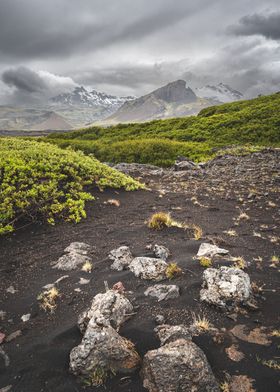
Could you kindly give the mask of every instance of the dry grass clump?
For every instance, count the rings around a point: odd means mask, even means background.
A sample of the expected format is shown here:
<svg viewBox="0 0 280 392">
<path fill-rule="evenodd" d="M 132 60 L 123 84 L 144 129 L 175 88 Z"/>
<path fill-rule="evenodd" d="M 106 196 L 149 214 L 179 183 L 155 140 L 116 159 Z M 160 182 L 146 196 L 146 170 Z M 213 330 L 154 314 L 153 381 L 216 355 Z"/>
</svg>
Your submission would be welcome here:
<svg viewBox="0 0 280 392">
<path fill-rule="evenodd" d="M 274 330 L 271 332 L 271 336 L 277 337 L 280 338 L 280 329 L 276 330 Z"/>
<path fill-rule="evenodd" d="M 182 270 L 177 264 L 178 263 L 170 263 L 166 269 L 165 272 L 167 278 L 169 279 L 173 279 L 178 276 L 182 275 L 183 271 Z"/>
<path fill-rule="evenodd" d="M 220 384 L 220 388 L 222 392 L 230 392 L 230 388 L 229 383 L 225 381 L 226 382 L 224 382 Z"/>
<path fill-rule="evenodd" d="M 261 359 L 261 358 L 257 356 L 256 358 L 257 362 L 261 363 L 261 364 L 270 368 L 271 369 L 276 370 L 280 370 L 280 362 L 277 361 L 273 359 L 269 360 Z"/>
<path fill-rule="evenodd" d="M 183 228 L 184 226 L 182 223 L 172 219 L 170 214 L 168 213 L 163 212 L 160 212 L 153 214 L 150 218 L 147 223 L 149 228 L 157 230 L 161 230 L 166 227 L 176 227 Z"/>
<path fill-rule="evenodd" d="M 194 327 L 201 332 L 206 332 L 210 329 L 211 325 L 209 321 L 204 315 L 200 316 L 201 315 L 196 315 L 193 313 L 192 315 L 193 319 L 192 326 Z"/>
<path fill-rule="evenodd" d="M 212 266 L 212 260 L 209 258 L 205 257 L 201 257 L 199 260 L 200 265 L 205 268 L 208 268 Z"/>
<path fill-rule="evenodd" d="M 229 236 L 234 237 L 238 236 L 237 232 L 235 230 L 231 229 L 223 232 Z"/>
<path fill-rule="evenodd" d="M 279 266 L 280 260 L 279 256 L 275 255 L 274 254 L 271 258 L 271 262 L 270 267 L 278 268 L 277 267 Z"/>
<path fill-rule="evenodd" d="M 48 311 L 52 313 L 54 312 L 57 306 L 57 300 L 60 296 L 59 290 L 56 288 L 54 287 L 49 290 L 41 293 L 40 293 L 37 298 L 40 302 L 40 306 L 43 310 Z"/>
<path fill-rule="evenodd" d="M 234 267 L 239 269 L 244 270 L 247 266 L 247 264 L 243 257 L 235 257 L 232 259 L 234 262 Z"/>
<path fill-rule="evenodd" d="M 197 240 L 201 239 L 203 234 L 201 227 L 195 224 L 188 224 L 174 220 L 171 216 L 170 213 L 162 212 L 157 212 L 152 215 L 147 222 L 148 227 L 155 230 L 161 230 L 166 227 L 176 227 L 184 229 L 188 229 L 192 231 L 193 233 L 194 238 Z"/>
<path fill-rule="evenodd" d="M 92 269 L 93 269 L 93 265 L 92 264 L 90 261 L 86 261 L 83 265 L 82 267 L 82 271 L 86 272 L 91 273 Z"/>
</svg>

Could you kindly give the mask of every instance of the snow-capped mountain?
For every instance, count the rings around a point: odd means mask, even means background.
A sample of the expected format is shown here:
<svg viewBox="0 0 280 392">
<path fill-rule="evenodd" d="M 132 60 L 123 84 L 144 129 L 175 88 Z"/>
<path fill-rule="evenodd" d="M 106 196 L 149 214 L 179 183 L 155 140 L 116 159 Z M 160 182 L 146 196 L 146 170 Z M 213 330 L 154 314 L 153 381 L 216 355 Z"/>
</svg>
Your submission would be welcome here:
<svg viewBox="0 0 280 392">
<path fill-rule="evenodd" d="M 195 89 L 195 92 L 198 97 L 204 98 L 212 101 L 215 103 L 225 103 L 239 100 L 244 99 L 243 94 L 238 91 L 233 89 L 228 85 L 223 83 L 219 83 L 218 85 L 207 85 L 203 87 Z"/>
<path fill-rule="evenodd" d="M 60 94 L 50 99 L 51 104 L 55 104 L 68 106 L 91 107 L 104 107 L 117 110 L 124 102 L 129 101 L 135 99 L 135 97 L 129 96 L 120 97 L 106 94 L 106 93 L 96 91 L 94 89 L 90 91 L 82 86 L 75 88 L 72 92 Z"/>
</svg>

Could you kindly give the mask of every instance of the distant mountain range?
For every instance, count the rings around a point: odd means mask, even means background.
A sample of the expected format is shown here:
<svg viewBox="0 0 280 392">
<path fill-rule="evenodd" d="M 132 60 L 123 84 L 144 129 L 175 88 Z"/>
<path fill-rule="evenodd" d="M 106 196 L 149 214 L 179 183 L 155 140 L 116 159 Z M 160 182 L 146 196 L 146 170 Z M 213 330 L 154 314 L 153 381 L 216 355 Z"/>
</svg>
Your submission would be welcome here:
<svg viewBox="0 0 280 392">
<path fill-rule="evenodd" d="M 150 93 L 138 98 L 131 96 L 116 96 L 97 91 L 93 89 L 89 90 L 82 86 L 74 88 L 71 92 L 57 95 L 50 99 L 48 103 L 31 108 L 4 106 L 0 106 L 0 130 L 64 130 L 86 126 L 96 123 L 107 125 L 123 122 L 142 122 L 154 119 L 180 117 L 197 114 L 202 109 L 209 106 L 243 99 L 243 94 L 222 83 L 215 86 L 209 85 L 193 90 L 186 86 L 186 82 L 182 80 L 177 80 L 155 90 Z"/>
<path fill-rule="evenodd" d="M 196 90 L 196 94 L 190 87 L 186 87 L 186 82 L 182 80 L 177 80 L 162 87 L 148 94 L 134 100 L 126 102 L 112 115 L 103 121 L 104 124 L 111 124 L 133 122 L 142 122 L 157 119 L 180 117 L 197 114 L 202 109 L 211 105 L 238 100 L 243 97 L 241 93 L 232 89 L 228 86 L 221 83 L 216 86 L 206 86 Z"/>
</svg>

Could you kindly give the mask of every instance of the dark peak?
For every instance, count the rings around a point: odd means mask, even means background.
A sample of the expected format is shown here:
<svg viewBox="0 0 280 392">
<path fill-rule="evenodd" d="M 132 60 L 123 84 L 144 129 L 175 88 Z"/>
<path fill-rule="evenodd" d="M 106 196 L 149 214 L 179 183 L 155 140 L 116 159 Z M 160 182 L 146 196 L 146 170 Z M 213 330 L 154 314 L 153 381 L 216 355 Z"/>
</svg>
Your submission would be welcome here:
<svg viewBox="0 0 280 392">
<path fill-rule="evenodd" d="M 78 86 L 80 87 L 75 87 L 74 91 L 77 92 L 86 92 L 86 89 L 82 86 Z"/>
<path fill-rule="evenodd" d="M 183 80 L 178 80 L 170 83 L 156 90 L 152 93 L 152 95 L 159 99 L 163 100 L 167 102 L 183 102 L 185 103 L 192 102 L 196 101 L 197 98 L 195 94 L 190 87 L 186 88 L 186 82 Z"/>
</svg>

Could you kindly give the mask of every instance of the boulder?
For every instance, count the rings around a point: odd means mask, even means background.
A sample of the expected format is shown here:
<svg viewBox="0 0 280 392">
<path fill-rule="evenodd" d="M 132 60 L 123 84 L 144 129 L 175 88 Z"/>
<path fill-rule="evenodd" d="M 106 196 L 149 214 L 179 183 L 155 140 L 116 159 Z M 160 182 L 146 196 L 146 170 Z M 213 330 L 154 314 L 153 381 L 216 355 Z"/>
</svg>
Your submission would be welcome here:
<svg viewBox="0 0 280 392">
<path fill-rule="evenodd" d="M 65 254 L 66 253 L 70 253 L 72 252 L 77 253 L 83 255 L 87 255 L 92 249 L 92 247 L 88 244 L 81 242 L 72 242 L 68 247 L 64 249 Z"/>
<path fill-rule="evenodd" d="M 186 326 L 182 325 L 177 325 L 173 326 L 166 324 L 162 324 L 155 328 L 154 332 L 155 331 L 160 341 L 162 347 L 165 344 L 175 341 L 179 339 L 187 339 L 191 340 L 192 336 L 189 330 Z"/>
<path fill-rule="evenodd" d="M 176 285 L 170 285 L 158 284 L 150 287 L 143 293 L 147 296 L 155 297 L 158 299 L 158 303 L 159 302 L 163 300 L 173 299 L 179 297 L 180 293 L 179 292 L 179 287 Z"/>
<path fill-rule="evenodd" d="M 109 259 L 113 260 L 114 261 L 112 265 L 111 264 L 111 269 L 121 271 L 124 269 L 126 269 L 133 259 L 130 249 L 128 246 L 122 246 L 120 247 L 112 250 L 109 254 Z"/>
<path fill-rule="evenodd" d="M 169 249 L 162 245 L 159 245 L 155 244 L 152 249 L 154 253 L 155 257 L 159 258 L 165 261 L 167 260 L 171 253 L 170 253 Z"/>
<path fill-rule="evenodd" d="M 206 243 L 202 243 L 199 248 L 197 255 L 199 257 L 212 257 L 216 255 L 225 255 L 229 253 L 229 251 L 225 249 L 217 247 L 217 246 L 212 244 Z"/>
<path fill-rule="evenodd" d="M 158 327 L 161 342 L 165 345 L 157 349 L 149 351 L 145 354 L 143 362 L 142 374 L 144 387 L 150 392 L 188 392 L 192 391 L 199 392 L 220 392 L 219 386 L 215 378 L 205 355 L 199 347 L 188 338 L 188 333 L 186 328 L 182 326 L 177 326 L 173 327 L 167 326 Z"/>
<path fill-rule="evenodd" d="M 212 304 L 223 307 L 240 303 L 245 303 L 251 297 L 251 287 L 249 275 L 243 271 L 237 268 L 232 268 L 223 266 L 219 269 L 209 268 L 204 271 L 202 289 L 200 292 L 200 300 Z"/>
<path fill-rule="evenodd" d="M 86 311 L 81 314 L 78 319 L 78 325 L 82 333 L 85 332 L 87 326 L 90 320 L 94 319 L 97 325 L 111 326 L 117 330 L 123 322 L 130 318 L 133 311 L 133 307 L 129 300 L 126 297 L 115 290 L 109 290 L 105 293 L 99 293 L 94 297 L 90 308 Z"/>
<path fill-rule="evenodd" d="M 76 375 L 82 375 L 89 378 L 94 385 L 104 381 L 108 375 L 118 373 L 129 373 L 137 369 L 140 364 L 140 358 L 132 342 L 120 336 L 115 329 L 110 326 L 98 325 L 94 319 L 91 319 L 81 343 L 77 346 L 73 348 L 70 354 L 70 371 Z M 105 379 L 100 380 L 100 376 L 95 380 L 94 375 L 99 374 Z"/>
<path fill-rule="evenodd" d="M 174 165 L 174 170 L 177 171 L 184 171 L 188 170 L 199 169 L 199 168 L 194 162 L 186 160 L 177 160 Z"/>
<path fill-rule="evenodd" d="M 164 260 L 156 258 L 144 257 L 135 257 L 129 265 L 129 269 L 134 273 L 136 277 L 140 277 L 140 278 L 149 280 L 160 281 L 166 279 L 165 271 L 168 265 Z"/>
</svg>

